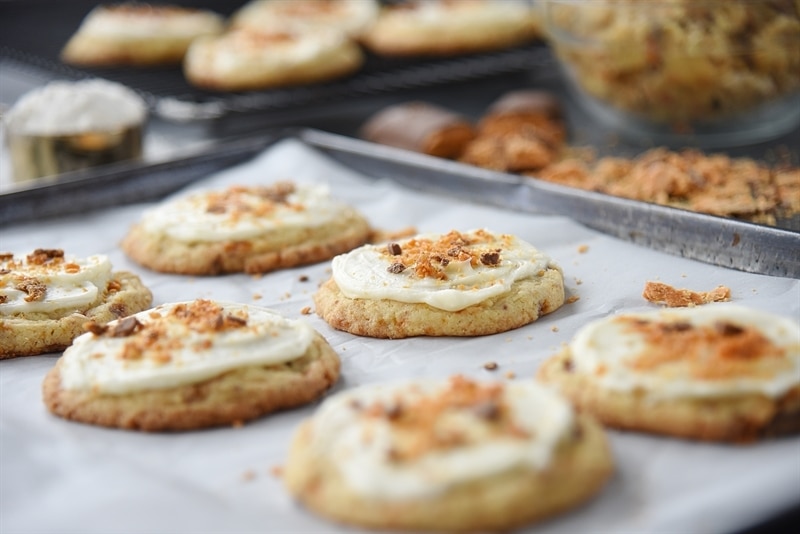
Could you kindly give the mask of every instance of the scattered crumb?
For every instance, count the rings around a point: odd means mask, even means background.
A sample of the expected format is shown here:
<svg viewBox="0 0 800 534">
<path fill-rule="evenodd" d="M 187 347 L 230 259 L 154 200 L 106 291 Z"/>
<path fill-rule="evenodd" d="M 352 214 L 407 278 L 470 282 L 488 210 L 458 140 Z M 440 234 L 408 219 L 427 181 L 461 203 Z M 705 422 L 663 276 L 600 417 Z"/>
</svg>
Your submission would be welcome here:
<svg viewBox="0 0 800 534">
<path fill-rule="evenodd" d="M 491 371 L 498 369 L 499 365 L 495 362 L 488 362 L 483 365 L 484 369 Z"/>
<path fill-rule="evenodd" d="M 516 373 L 513 372 L 513 371 L 509 371 L 505 373 L 505 377 L 508 379 L 512 379 L 516 378 Z"/>
<path fill-rule="evenodd" d="M 255 479 L 256 477 L 256 473 L 253 469 L 249 469 L 243 472 L 241 477 L 243 481 L 251 481 Z"/>
<path fill-rule="evenodd" d="M 270 470 L 270 474 L 274 477 L 279 478 L 283 476 L 283 467 L 279 465 L 275 465 L 277 466 L 273 466 Z"/>
<path fill-rule="evenodd" d="M 301 282 L 307 282 L 309 279 L 310 278 L 306 275 L 302 275 L 297 279 Z"/>
<path fill-rule="evenodd" d="M 568 304 L 571 304 L 578 301 L 580 298 L 580 297 L 576 295 L 571 295 L 573 296 L 568 297 L 565 302 Z"/>
<path fill-rule="evenodd" d="M 527 336 L 528 341 L 529 340 L 533 340 L 533 337 L 531 336 Z"/>
<path fill-rule="evenodd" d="M 309 315 L 311 312 L 311 307 L 309 306 L 305 306 L 307 307 L 302 308 L 300 312 L 303 315 Z"/>
<path fill-rule="evenodd" d="M 506 342 L 508 343 L 513 341 L 513 338 L 509 337 L 510 338 L 506 338 Z"/>
<path fill-rule="evenodd" d="M 256 293 L 252 295 L 253 300 L 259 300 L 263 298 L 262 294 L 258 293 Z"/>
<path fill-rule="evenodd" d="M 287 300 L 291 298 L 291 294 L 290 292 L 286 292 L 281 298 L 283 300 Z"/>
<path fill-rule="evenodd" d="M 253 273 L 250 275 L 252 279 L 257 280 L 263 278 L 264 274 L 265 273 Z"/>
<path fill-rule="evenodd" d="M 589 251 L 589 246 L 584 244 L 582 244 L 577 249 L 579 253 L 583 254 Z"/>
<path fill-rule="evenodd" d="M 583 283 L 581 279 L 576 278 L 574 279 L 577 286 L 578 285 L 582 285 L 582 283 Z"/>
<path fill-rule="evenodd" d="M 725 302 L 730 300 L 731 294 L 729 288 L 721 285 L 711 291 L 705 292 L 698 292 L 687 289 L 679 289 L 663 283 L 648 281 L 645 285 L 642 295 L 647 301 L 660 304 L 664 304 L 668 307 L 686 307 L 705 304 L 712 302 Z"/>
<path fill-rule="evenodd" d="M 558 332 L 559 330 L 560 329 L 556 326 L 552 326 L 551 329 L 552 332 Z"/>
</svg>

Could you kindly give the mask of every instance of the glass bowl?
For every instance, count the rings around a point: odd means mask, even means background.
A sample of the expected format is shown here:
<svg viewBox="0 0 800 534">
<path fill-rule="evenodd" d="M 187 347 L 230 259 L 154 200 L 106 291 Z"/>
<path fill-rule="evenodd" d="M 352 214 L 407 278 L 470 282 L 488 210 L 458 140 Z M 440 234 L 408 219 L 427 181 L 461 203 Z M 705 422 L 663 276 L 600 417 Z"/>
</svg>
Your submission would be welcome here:
<svg viewBox="0 0 800 534">
<path fill-rule="evenodd" d="M 628 138 L 648 143 L 689 144 L 702 147 L 750 144 L 775 138 L 790 132 L 800 124 L 800 0 L 538 0 L 546 35 L 575 94 L 595 118 Z"/>
</svg>

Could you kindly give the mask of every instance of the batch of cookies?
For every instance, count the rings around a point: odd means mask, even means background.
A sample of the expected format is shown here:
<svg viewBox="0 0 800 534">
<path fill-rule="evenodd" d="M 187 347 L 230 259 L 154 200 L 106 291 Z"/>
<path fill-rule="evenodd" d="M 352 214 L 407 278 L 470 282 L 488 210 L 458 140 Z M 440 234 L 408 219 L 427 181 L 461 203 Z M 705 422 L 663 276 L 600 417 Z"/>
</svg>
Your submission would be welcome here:
<svg viewBox="0 0 800 534">
<path fill-rule="evenodd" d="M 488 380 L 456 376 L 364 385 L 327 393 L 340 379 L 340 357 L 321 330 L 254 304 L 186 296 L 186 300 L 152 305 L 158 300 L 135 273 L 115 271 L 106 256 L 75 257 L 57 248 L 0 254 L 0 359 L 63 352 L 42 382 L 44 405 L 56 416 L 81 423 L 149 432 L 187 431 L 234 425 L 321 400 L 314 413 L 285 438 L 289 452 L 282 474 L 287 491 L 307 508 L 331 520 L 363 527 L 407 531 L 505 531 L 573 509 L 599 493 L 615 470 L 604 426 L 701 441 L 745 443 L 800 430 L 800 325 L 790 319 L 728 303 L 729 291 L 697 296 L 662 285 L 650 287 L 645 297 L 674 307 L 602 316 L 580 328 L 570 343 L 540 366 L 536 377 Z M 415 230 L 377 231 L 359 211 L 335 198 L 326 186 L 277 181 L 269 184 L 198 190 L 167 199 L 143 212 L 119 245 L 127 256 L 144 269 L 180 276 L 266 275 L 277 270 L 329 262 L 330 278 L 319 285 L 312 296 L 316 314 L 332 329 L 389 343 L 414 336 L 463 338 L 496 334 L 521 328 L 567 304 L 563 270 L 549 255 L 517 237 L 481 227 L 420 234 Z"/>
<path fill-rule="evenodd" d="M 226 18 L 212 11 L 166 4 L 129 2 L 99 5 L 89 13 L 62 50 L 61 57 L 65 63 L 83 67 L 141 67 L 182 66 L 187 81 L 196 87 L 216 91 L 247 91 L 325 82 L 354 74 L 364 66 L 367 52 L 384 57 L 441 57 L 503 49 L 536 40 L 540 35 L 537 12 L 526 0 L 485 0 L 380 2 L 376 0 L 250 0 Z"/>
</svg>

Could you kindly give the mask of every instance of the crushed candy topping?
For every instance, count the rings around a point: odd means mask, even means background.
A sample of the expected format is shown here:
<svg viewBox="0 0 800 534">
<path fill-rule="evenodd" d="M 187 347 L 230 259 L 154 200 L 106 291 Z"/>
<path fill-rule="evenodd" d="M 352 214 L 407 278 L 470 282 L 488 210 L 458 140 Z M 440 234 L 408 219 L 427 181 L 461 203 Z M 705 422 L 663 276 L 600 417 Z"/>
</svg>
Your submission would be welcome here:
<svg viewBox="0 0 800 534">
<path fill-rule="evenodd" d="M 501 249 L 488 247 L 497 238 L 485 230 L 477 230 L 472 235 L 467 236 L 457 231 L 453 230 L 435 240 L 424 238 L 413 238 L 407 241 L 403 247 L 396 243 L 390 243 L 383 252 L 392 262 L 386 271 L 396 274 L 409 270 L 418 278 L 432 278 L 440 280 L 449 280 L 445 268 L 453 261 L 469 261 L 473 268 L 480 265 L 489 266 L 495 266 L 501 263 Z M 507 239 L 504 235 L 500 239 Z"/>
<path fill-rule="evenodd" d="M 484 384 L 459 376 L 454 376 L 443 390 L 411 400 L 398 398 L 389 404 L 379 402 L 366 406 L 355 402 L 349 407 L 365 418 L 383 419 L 391 425 L 395 438 L 392 449 L 387 453 L 391 462 L 411 461 L 433 451 L 439 451 L 468 445 L 486 434 L 514 439 L 526 439 L 531 436 L 513 422 L 511 409 L 503 397 L 504 389 L 502 383 Z M 466 414 L 472 422 L 469 426 L 479 425 L 480 429 L 478 433 L 471 432 L 461 424 L 444 424 L 448 418 L 457 418 L 459 414 Z"/>
<path fill-rule="evenodd" d="M 711 380 L 759 374 L 769 377 L 775 372 L 775 368 L 790 364 L 785 358 L 785 349 L 776 345 L 756 328 L 724 321 L 708 325 L 693 325 L 687 322 L 665 323 L 658 321 L 621 317 L 616 320 L 625 325 L 626 329 L 643 336 L 648 349 L 627 363 L 631 368 L 644 371 L 666 365 L 678 363 L 687 363 L 694 378 Z"/>
</svg>

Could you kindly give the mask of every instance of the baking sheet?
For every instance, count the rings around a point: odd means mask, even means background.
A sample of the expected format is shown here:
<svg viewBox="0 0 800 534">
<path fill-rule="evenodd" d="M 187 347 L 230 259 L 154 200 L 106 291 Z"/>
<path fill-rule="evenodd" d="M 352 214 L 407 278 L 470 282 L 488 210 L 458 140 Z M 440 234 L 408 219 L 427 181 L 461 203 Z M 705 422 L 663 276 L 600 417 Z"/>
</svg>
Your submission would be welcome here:
<svg viewBox="0 0 800 534">
<path fill-rule="evenodd" d="M 516 212 L 406 189 L 393 180 L 363 176 L 298 139 L 285 139 L 252 160 L 191 184 L 188 189 L 291 179 L 303 183 L 329 183 L 335 195 L 359 208 L 377 228 L 395 229 L 414 224 L 421 231 L 439 232 L 480 227 L 516 234 L 550 254 L 564 269 L 567 294 L 579 299 L 528 326 L 503 334 L 473 338 L 417 338 L 399 341 L 362 338 L 334 330 L 315 315 L 301 315 L 318 284 L 329 277 L 328 262 L 254 277 L 241 275 L 201 278 L 152 273 L 128 261 L 116 245 L 149 203 L 140 203 L 0 228 L 0 249 L 25 250 L 34 247 L 59 248 L 81 255 L 108 253 L 115 268 L 136 271 L 154 292 L 154 304 L 201 297 L 241 301 L 270 307 L 291 318 L 302 318 L 323 334 L 343 359 L 342 376 L 333 392 L 368 383 L 422 376 L 445 377 L 457 373 L 484 379 L 530 379 L 541 362 L 571 338 L 579 326 L 596 317 L 654 307 L 640 297 L 646 280 L 659 280 L 680 287 L 707 291 L 721 284 L 730 286 L 734 302 L 800 319 L 800 280 L 765 276 L 717 267 L 651 250 L 586 228 L 564 216 Z M 41 402 L 40 383 L 59 355 L 44 355 L 0 362 L 0 530 L 4 533 L 83 533 L 352 532 L 318 518 L 290 501 L 273 469 L 283 464 L 293 430 L 315 407 L 309 406 L 268 416 L 244 426 L 174 434 L 148 434 L 100 428 L 65 421 L 49 415 Z M 800 437 L 770 441 L 749 446 L 722 446 L 612 431 L 608 432 L 618 471 L 599 497 L 586 506 L 525 532 L 552 534 L 583 532 L 685 532 L 728 533 L 751 525 L 800 503 Z M 482 368 L 488 360 L 500 364 L 494 373 Z"/>
</svg>

